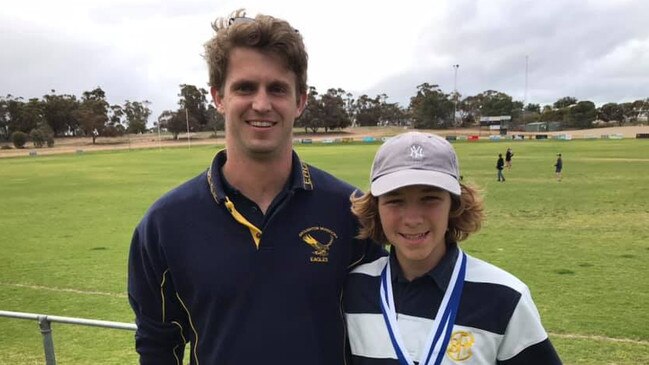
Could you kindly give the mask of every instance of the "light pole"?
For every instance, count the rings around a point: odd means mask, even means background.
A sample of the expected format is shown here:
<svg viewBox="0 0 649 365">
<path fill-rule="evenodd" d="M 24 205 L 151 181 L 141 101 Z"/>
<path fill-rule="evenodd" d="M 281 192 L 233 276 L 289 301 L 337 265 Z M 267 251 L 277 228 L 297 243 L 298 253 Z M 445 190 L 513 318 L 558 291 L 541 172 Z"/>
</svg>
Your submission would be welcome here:
<svg viewBox="0 0 649 365">
<path fill-rule="evenodd" d="M 459 66 L 459 64 L 455 64 L 453 65 L 454 71 L 454 109 L 453 120 L 454 128 L 457 124 L 457 120 L 456 122 L 457 114 L 457 103 L 458 99 L 457 84 L 457 74 Z"/>
</svg>

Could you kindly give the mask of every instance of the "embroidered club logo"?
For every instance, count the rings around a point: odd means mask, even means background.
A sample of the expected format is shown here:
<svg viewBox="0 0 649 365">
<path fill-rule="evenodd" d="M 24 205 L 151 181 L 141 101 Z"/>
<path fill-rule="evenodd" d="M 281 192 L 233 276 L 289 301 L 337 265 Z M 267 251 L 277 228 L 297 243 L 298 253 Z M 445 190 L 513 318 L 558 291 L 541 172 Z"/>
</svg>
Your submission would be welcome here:
<svg viewBox="0 0 649 365">
<path fill-rule="evenodd" d="M 329 229 L 324 227 L 311 227 L 302 231 L 299 235 L 302 240 L 313 249 L 313 252 L 310 261 L 324 263 L 328 262 L 330 248 L 334 241 L 338 238 L 336 233 Z"/>
<path fill-rule="evenodd" d="M 457 331 L 452 333 L 447 350 L 447 354 L 452 360 L 457 361 L 464 361 L 469 359 L 472 357 L 472 353 L 471 349 L 475 341 L 474 337 L 471 332 L 465 331 Z"/>
<path fill-rule="evenodd" d="M 410 148 L 410 152 L 409 156 L 413 159 L 416 160 L 420 160 L 424 158 L 423 149 L 423 147 L 419 145 L 412 145 Z"/>
</svg>

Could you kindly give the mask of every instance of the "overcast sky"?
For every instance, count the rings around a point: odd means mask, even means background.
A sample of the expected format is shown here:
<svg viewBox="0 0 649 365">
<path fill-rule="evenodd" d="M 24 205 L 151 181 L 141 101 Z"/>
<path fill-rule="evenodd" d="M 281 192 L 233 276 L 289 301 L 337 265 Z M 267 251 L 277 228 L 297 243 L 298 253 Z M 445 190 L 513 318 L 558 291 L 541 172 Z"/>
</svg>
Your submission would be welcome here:
<svg viewBox="0 0 649 365">
<path fill-rule="evenodd" d="M 152 122 L 163 110 L 177 108 L 179 84 L 185 83 L 207 88 L 207 70 L 202 57 L 202 44 L 214 34 L 210 24 L 216 17 L 228 15 L 233 9 L 246 8 L 250 16 L 263 13 L 286 19 L 303 34 L 310 58 L 308 83 L 323 92 L 332 87 L 344 89 L 357 95 L 386 93 L 389 101 L 407 106 L 418 85 L 426 82 L 439 85 L 445 93 L 454 90 L 457 63 L 457 89 L 464 97 L 492 89 L 507 93 L 517 100 L 545 105 L 567 95 L 599 104 L 649 98 L 649 0 L 488 0 L 378 1 L 329 0 L 316 2 L 288 0 L 213 1 L 201 0 L 5 0 L 0 13 L 0 94 L 39 98 L 55 89 L 57 94 L 76 94 L 101 86 L 111 104 L 123 104 L 124 100 L 152 102 Z"/>
</svg>

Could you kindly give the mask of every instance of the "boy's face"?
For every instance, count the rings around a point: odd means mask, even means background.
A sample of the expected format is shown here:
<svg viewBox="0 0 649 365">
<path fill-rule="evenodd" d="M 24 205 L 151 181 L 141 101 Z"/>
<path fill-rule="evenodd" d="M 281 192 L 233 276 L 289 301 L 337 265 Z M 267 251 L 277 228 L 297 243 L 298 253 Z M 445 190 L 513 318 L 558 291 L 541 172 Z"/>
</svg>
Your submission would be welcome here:
<svg viewBox="0 0 649 365">
<path fill-rule="evenodd" d="M 211 90 L 217 109 L 225 117 L 227 146 L 229 153 L 239 153 L 252 158 L 267 157 L 292 149 L 292 130 L 295 119 L 301 114 L 306 102 L 306 95 L 298 95 L 296 88 L 296 75 L 290 70 L 286 68 L 279 57 L 248 48 L 235 48 L 229 56 L 228 69 L 222 94 L 214 86 Z"/>
<path fill-rule="evenodd" d="M 383 231 L 389 242 L 394 246 L 399 264 L 407 277 L 410 269 L 420 273 L 426 272 L 435 267 L 446 252 L 445 238 L 451 207 L 451 197 L 449 192 L 435 187 L 420 185 L 414 185 L 401 188 L 378 197 L 378 208 Z"/>
</svg>

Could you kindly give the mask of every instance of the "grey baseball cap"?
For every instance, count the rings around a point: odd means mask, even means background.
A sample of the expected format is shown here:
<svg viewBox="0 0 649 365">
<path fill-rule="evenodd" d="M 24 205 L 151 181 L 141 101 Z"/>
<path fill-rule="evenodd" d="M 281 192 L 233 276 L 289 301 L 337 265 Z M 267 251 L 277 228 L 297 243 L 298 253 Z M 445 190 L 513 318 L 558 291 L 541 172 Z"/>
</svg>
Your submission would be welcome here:
<svg viewBox="0 0 649 365">
<path fill-rule="evenodd" d="M 402 187 L 416 185 L 425 185 L 434 186 L 445 190 L 457 196 L 461 195 L 459 166 L 456 154 L 450 143 L 443 138 L 433 134 L 418 132 L 409 132 L 392 137 L 381 146 L 375 155 L 371 172 L 370 191 L 373 196 L 379 196 Z"/>
</svg>

